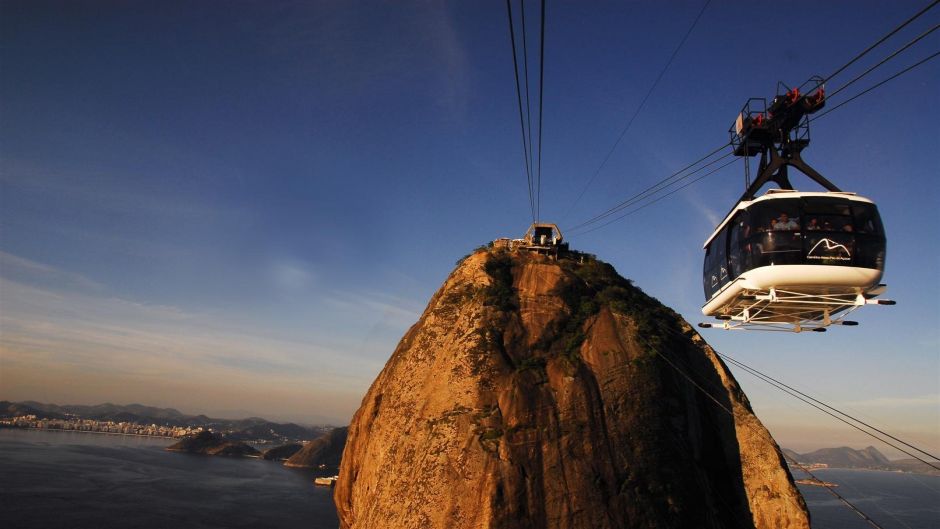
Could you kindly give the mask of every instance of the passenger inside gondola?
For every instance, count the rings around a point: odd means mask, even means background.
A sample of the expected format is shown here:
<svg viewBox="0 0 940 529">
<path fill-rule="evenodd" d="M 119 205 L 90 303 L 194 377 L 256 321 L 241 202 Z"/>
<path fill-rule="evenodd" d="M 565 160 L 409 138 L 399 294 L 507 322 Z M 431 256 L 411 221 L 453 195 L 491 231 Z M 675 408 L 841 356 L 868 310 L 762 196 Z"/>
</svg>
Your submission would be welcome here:
<svg viewBox="0 0 940 529">
<path fill-rule="evenodd" d="M 838 197 L 813 197 L 777 199 L 756 203 L 745 210 L 737 211 L 725 226 L 715 234 L 706 248 L 704 271 L 706 298 L 729 282 L 755 268 L 783 265 L 828 265 L 883 269 L 885 257 L 885 242 L 884 231 L 875 205 Z"/>
<path fill-rule="evenodd" d="M 795 221 L 789 218 L 788 213 L 782 212 L 776 220 L 773 225 L 773 230 L 784 231 L 799 231 L 799 224 Z"/>
</svg>

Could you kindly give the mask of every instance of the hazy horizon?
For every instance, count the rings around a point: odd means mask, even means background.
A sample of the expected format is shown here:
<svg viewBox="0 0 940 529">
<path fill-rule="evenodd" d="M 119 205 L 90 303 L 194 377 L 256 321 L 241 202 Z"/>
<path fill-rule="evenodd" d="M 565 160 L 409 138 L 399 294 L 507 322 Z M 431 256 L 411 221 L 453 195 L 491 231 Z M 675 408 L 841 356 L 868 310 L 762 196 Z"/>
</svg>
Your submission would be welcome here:
<svg viewBox="0 0 940 529">
<path fill-rule="evenodd" d="M 835 448 L 846 446 L 855 449 L 863 449 L 873 445 L 887 457 L 892 460 L 912 458 L 910 456 L 885 445 L 878 446 L 878 442 L 856 431 L 854 436 L 846 436 L 844 430 L 831 428 L 810 428 L 804 433 L 813 434 L 813 440 L 809 441 L 804 438 L 796 438 L 788 437 L 789 442 L 784 442 L 779 438 L 775 438 L 781 448 L 787 448 L 802 453 L 809 452 L 824 448 Z M 196 411 L 169 406 L 154 405 L 143 402 L 80 402 L 61 403 L 57 402 L 43 402 L 32 399 L 13 400 L 0 395 L 0 401 L 4 400 L 14 402 L 35 402 L 63 406 L 92 406 L 110 404 L 121 406 L 140 405 L 162 409 L 174 409 L 185 415 L 205 415 L 212 418 L 237 420 L 252 417 L 258 417 L 276 422 L 292 422 L 305 426 L 327 426 L 340 427 L 348 425 L 349 419 L 339 422 L 325 422 L 298 417 L 278 416 L 274 413 L 260 413 L 238 410 Z M 787 433 L 791 436 L 797 434 L 800 428 L 798 425 L 790 425 L 796 431 Z"/>
</svg>

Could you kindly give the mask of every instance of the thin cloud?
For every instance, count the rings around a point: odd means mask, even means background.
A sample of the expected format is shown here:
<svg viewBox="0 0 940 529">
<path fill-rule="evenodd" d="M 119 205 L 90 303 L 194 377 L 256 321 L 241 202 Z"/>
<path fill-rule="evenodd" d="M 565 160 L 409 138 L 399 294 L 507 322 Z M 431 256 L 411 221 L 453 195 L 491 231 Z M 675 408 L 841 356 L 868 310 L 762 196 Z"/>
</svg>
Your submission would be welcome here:
<svg viewBox="0 0 940 529">
<path fill-rule="evenodd" d="M 168 192 L 164 189 L 141 189 L 127 186 L 127 182 L 137 181 L 106 167 L 95 167 L 84 170 L 62 169 L 37 164 L 30 161 L 8 158 L 3 160 L 3 169 L 0 173 L 0 184 L 17 189 L 21 192 L 41 194 L 47 200 L 51 197 L 58 197 L 72 204 L 79 204 L 85 210 L 167 219 L 177 221 L 182 218 L 192 222 L 209 222 L 230 223 L 240 218 L 242 212 L 236 208 L 223 208 L 216 205 L 208 205 L 192 196 L 175 192 Z"/>
<path fill-rule="evenodd" d="M 420 315 L 422 310 L 415 301 L 377 293 L 350 292 L 346 293 L 336 293 L 325 298 L 324 301 L 336 307 L 351 311 L 376 314 L 396 322 L 410 325 L 416 321 Z"/>
<path fill-rule="evenodd" d="M 701 200 L 701 194 L 689 191 L 684 191 L 682 195 L 686 202 L 692 206 L 697 211 L 708 221 L 708 226 L 717 226 L 722 219 L 719 213 L 707 206 L 705 201 Z"/>
<path fill-rule="evenodd" d="M 469 102 L 470 79 L 467 52 L 460 39 L 460 35 L 454 23 L 453 16 L 447 9 L 446 5 L 438 5 L 436 9 L 428 9 L 428 18 L 427 23 L 432 39 L 435 44 L 431 49 L 435 51 L 437 59 L 444 65 L 443 74 L 439 80 L 441 90 L 436 91 L 439 103 L 450 110 L 450 115 L 461 120 L 467 113 Z"/>
<path fill-rule="evenodd" d="M 271 279 L 276 288 L 285 292 L 295 292 L 304 290 L 310 286 L 315 282 L 316 275 L 310 265 L 294 260 L 284 259 L 280 259 L 269 263 L 268 272 Z"/>
<path fill-rule="evenodd" d="M 104 286 L 82 275 L 66 271 L 18 256 L 0 250 L 0 275 L 7 277 L 18 277 L 31 282 L 54 283 L 64 287 L 69 287 L 86 290 L 103 290 Z"/>
<path fill-rule="evenodd" d="M 876 407 L 880 408 L 889 407 L 905 408 L 914 407 L 933 407 L 938 414 L 940 414 L 940 394 L 935 393 L 916 396 L 906 397 L 881 397 L 870 399 L 846 402 L 845 405 L 854 407 L 865 408 L 872 408 Z"/>
<path fill-rule="evenodd" d="M 109 384 L 135 390 L 137 395 L 176 394 L 183 387 L 189 392 L 234 395 L 234 388 L 241 385 L 260 395 L 275 387 L 289 402 L 302 402 L 303 396 L 316 394 L 318 400 L 309 400 L 310 412 L 341 417 L 354 411 L 355 396 L 363 392 L 381 367 L 380 362 L 362 358 L 352 364 L 346 352 L 311 342 L 269 336 L 266 329 L 252 329 L 213 314 L 194 312 L 173 306 L 148 304 L 112 296 L 102 288 L 82 290 L 64 287 L 48 278 L 65 277 L 82 284 L 81 277 L 42 263 L 2 253 L 3 272 L 28 270 L 32 285 L 0 276 L 0 289 L 3 293 L 3 309 L 0 313 L 0 361 L 3 367 L 5 388 L 14 388 L 19 395 L 43 395 L 49 391 L 43 373 L 58 373 L 61 378 L 92 381 L 109 380 Z M 97 390 L 77 382 L 71 385 L 72 399 L 92 398 Z M 373 308 L 396 311 L 394 305 L 374 301 Z M 8 385 L 16 372 L 16 384 Z"/>
<path fill-rule="evenodd" d="M 413 91 L 415 83 L 424 88 L 433 102 L 446 110 L 446 115 L 459 120 L 467 115 L 472 87 L 468 54 L 452 14 L 445 4 L 429 3 L 419 6 L 397 7 L 397 26 L 379 24 L 367 35 L 360 30 L 369 18 L 382 17 L 381 9 L 371 4 L 328 3 L 322 4 L 297 3 L 280 6 L 274 14 L 247 29 L 256 40 L 258 53 L 276 58 L 280 62 L 287 57 L 292 78 L 296 78 L 299 73 L 316 83 L 321 94 L 343 100 L 353 95 L 373 98 L 387 91 Z M 413 71 L 424 70 L 419 79 Z"/>
</svg>

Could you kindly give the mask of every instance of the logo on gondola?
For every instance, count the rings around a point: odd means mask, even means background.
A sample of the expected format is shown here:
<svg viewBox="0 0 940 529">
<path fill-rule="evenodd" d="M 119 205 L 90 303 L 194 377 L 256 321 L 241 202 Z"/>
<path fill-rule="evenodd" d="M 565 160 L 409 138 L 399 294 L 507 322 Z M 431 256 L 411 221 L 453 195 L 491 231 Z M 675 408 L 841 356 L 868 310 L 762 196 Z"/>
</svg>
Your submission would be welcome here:
<svg viewBox="0 0 940 529">
<path fill-rule="evenodd" d="M 827 260 L 834 260 L 847 261 L 851 260 L 851 253 L 846 246 L 835 242 L 827 238 L 822 238 L 807 254 L 806 259 Z"/>
</svg>

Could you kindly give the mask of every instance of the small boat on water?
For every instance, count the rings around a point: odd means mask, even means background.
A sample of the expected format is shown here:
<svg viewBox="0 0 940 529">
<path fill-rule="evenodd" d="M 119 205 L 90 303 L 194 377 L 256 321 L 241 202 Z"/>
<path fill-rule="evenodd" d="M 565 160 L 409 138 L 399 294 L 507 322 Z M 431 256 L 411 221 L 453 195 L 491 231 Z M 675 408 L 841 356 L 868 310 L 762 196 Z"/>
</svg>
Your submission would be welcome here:
<svg viewBox="0 0 940 529">
<path fill-rule="evenodd" d="M 838 484 L 817 479 L 799 479 L 794 482 L 802 485 L 817 486 L 830 488 L 834 487 L 838 487 Z"/>
<path fill-rule="evenodd" d="M 331 476 L 329 477 L 318 477 L 314 479 L 315 485 L 331 487 L 335 485 L 336 481 L 338 480 L 338 476 Z"/>
</svg>

